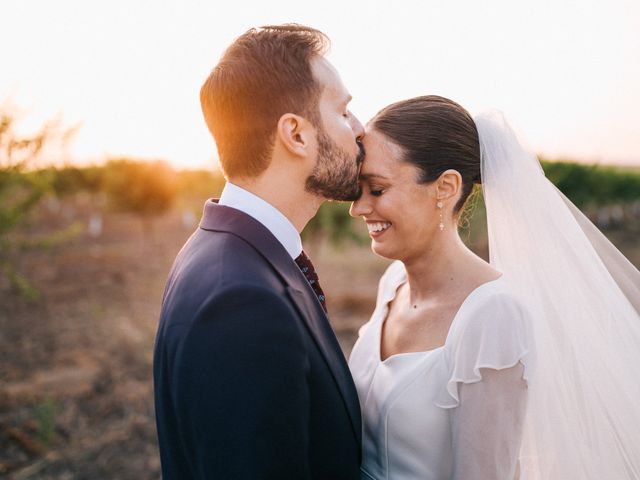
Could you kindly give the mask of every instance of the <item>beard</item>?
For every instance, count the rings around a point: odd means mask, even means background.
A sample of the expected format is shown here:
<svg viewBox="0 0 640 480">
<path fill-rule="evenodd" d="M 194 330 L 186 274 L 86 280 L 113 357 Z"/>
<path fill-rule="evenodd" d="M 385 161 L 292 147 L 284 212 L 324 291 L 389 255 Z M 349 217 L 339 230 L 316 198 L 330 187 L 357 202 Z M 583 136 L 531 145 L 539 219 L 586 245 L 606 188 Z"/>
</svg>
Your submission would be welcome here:
<svg viewBox="0 0 640 480">
<path fill-rule="evenodd" d="M 305 187 L 307 191 L 318 195 L 330 200 L 347 201 L 355 201 L 361 196 L 361 189 L 358 179 L 360 170 L 365 154 L 362 144 L 358 141 L 359 152 L 355 155 L 351 155 L 341 148 L 321 129 L 317 134 L 318 146 L 318 157 L 314 169 L 306 180 Z"/>
</svg>

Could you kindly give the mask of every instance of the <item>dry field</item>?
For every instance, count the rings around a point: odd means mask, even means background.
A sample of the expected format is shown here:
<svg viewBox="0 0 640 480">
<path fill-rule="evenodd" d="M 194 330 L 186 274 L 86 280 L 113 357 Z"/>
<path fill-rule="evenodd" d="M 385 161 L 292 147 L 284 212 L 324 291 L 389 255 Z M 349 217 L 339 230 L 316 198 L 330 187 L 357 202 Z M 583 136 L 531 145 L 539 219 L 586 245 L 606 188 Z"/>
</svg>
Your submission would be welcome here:
<svg viewBox="0 0 640 480">
<path fill-rule="evenodd" d="M 0 280 L 0 475 L 12 479 L 157 479 L 161 475 L 156 446 L 151 377 L 153 342 L 165 278 L 175 255 L 192 230 L 179 211 L 157 219 L 153 231 L 145 233 L 138 218 L 113 214 L 104 217 L 102 234 L 94 238 L 85 233 L 50 250 L 17 254 L 15 263 L 41 293 L 39 301 L 29 301 L 17 295 Z M 374 306 L 377 281 L 389 262 L 374 256 L 365 246 L 320 244 L 311 246 L 310 251 L 328 297 L 332 323 L 347 355 L 355 340 L 359 326 L 366 321 Z M 640 266 L 639 225 L 610 233 L 612 237 L 635 264 Z M 45 212 L 28 229 L 33 236 L 53 226 L 58 220 Z M 88 223 L 88 213 L 79 208 L 74 217 L 84 224 Z"/>
</svg>

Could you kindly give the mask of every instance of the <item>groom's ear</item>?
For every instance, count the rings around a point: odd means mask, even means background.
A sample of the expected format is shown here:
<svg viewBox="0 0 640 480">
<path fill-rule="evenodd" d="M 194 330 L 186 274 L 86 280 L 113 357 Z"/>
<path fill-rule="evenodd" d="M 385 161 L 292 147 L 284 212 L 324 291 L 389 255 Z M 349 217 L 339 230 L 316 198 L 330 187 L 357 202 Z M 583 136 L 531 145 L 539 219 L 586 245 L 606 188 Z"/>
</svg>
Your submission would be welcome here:
<svg viewBox="0 0 640 480">
<path fill-rule="evenodd" d="M 462 178 L 459 172 L 453 169 L 449 169 L 441 174 L 437 181 L 437 200 L 448 200 L 459 196 L 462 188 Z"/>
<path fill-rule="evenodd" d="M 308 156 L 312 141 L 314 130 L 309 122 L 305 118 L 295 114 L 288 113 L 281 116 L 278 122 L 276 135 L 286 150 L 296 156 Z"/>
</svg>

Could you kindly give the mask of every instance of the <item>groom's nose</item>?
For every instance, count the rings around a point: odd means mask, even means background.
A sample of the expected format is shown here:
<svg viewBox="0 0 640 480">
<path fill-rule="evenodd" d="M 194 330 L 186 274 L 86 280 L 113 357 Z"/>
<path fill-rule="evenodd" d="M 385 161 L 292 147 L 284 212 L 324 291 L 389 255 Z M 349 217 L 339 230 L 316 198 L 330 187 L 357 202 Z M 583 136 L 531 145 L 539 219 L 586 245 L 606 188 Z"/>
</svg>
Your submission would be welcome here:
<svg viewBox="0 0 640 480">
<path fill-rule="evenodd" d="M 356 137 L 356 139 L 361 140 L 365 133 L 364 128 L 360 121 L 354 116 L 356 115 L 351 114 L 351 127 Z"/>
</svg>

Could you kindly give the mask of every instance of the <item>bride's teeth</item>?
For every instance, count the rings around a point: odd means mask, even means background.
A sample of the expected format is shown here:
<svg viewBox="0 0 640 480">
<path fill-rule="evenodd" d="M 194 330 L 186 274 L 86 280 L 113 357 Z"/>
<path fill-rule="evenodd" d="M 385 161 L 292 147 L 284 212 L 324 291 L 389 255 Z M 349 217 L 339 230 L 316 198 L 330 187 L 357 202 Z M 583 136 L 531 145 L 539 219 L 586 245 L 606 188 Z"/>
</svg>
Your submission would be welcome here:
<svg viewBox="0 0 640 480">
<path fill-rule="evenodd" d="M 387 222 L 378 222 L 376 223 L 369 223 L 367 224 L 369 232 L 379 232 L 385 230 L 391 226 L 391 223 Z"/>
</svg>

